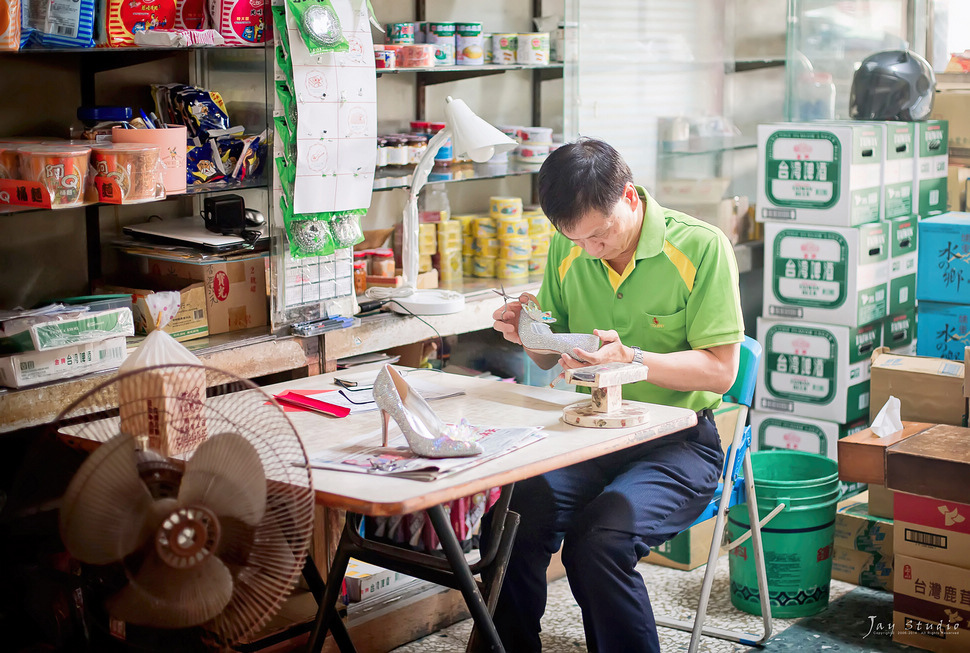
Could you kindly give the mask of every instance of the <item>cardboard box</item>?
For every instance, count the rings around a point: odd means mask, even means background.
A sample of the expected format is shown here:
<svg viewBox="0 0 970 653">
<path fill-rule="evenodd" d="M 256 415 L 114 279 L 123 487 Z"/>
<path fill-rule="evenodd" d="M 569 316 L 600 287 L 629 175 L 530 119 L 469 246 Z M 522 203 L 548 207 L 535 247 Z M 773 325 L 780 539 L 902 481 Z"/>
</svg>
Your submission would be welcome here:
<svg viewBox="0 0 970 653">
<path fill-rule="evenodd" d="M 970 92 L 963 90 L 949 90 L 935 92 L 931 118 L 935 120 L 946 121 L 948 129 L 948 150 L 960 149 L 965 150 L 970 149 Z"/>
<path fill-rule="evenodd" d="M 348 598 L 352 602 L 357 602 L 387 593 L 397 587 L 413 582 L 416 578 L 394 571 L 383 568 L 351 558 L 348 563 L 344 579 Z"/>
<path fill-rule="evenodd" d="M 894 498 L 895 531 L 894 546 L 897 553 L 970 569 L 970 505 L 896 491 Z"/>
<path fill-rule="evenodd" d="M 205 309 L 205 289 L 202 283 L 183 282 L 176 279 L 174 284 L 167 283 L 172 280 L 155 280 L 159 286 L 168 285 L 165 290 L 178 291 L 180 295 L 180 306 L 178 312 L 162 330 L 181 342 L 209 335 Z M 121 286 L 105 285 L 100 288 L 106 291 L 131 294 L 132 298 L 132 311 L 134 318 L 135 333 L 146 335 L 155 329 L 155 322 L 148 304 L 147 298 L 156 292 L 163 291 L 161 287 L 154 289 L 139 289 Z"/>
<path fill-rule="evenodd" d="M 886 459 L 888 447 L 929 428 L 934 424 L 918 422 L 903 421 L 904 430 L 882 438 L 877 436 L 868 428 L 846 436 L 838 441 L 839 477 L 844 482 L 854 482 L 881 485 L 885 485 Z M 870 484 L 870 499 L 872 494 Z M 890 507 L 889 516 L 892 512 Z"/>
<path fill-rule="evenodd" d="M 883 320 L 883 346 L 895 354 L 905 356 L 915 356 L 916 346 L 916 311 L 914 307 L 906 312 L 898 314 L 892 314 Z M 871 400 L 870 407 L 875 403 Z"/>
<path fill-rule="evenodd" d="M 756 390 L 756 408 L 842 423 L 848 423 L 869 416 L 869 354 L 882 343 L 882 326 L 878 323 L 856 328 L 823 324 L 774 321 L 758 318 L 758 339 L 764 348 L 760 381 Z"/>
<path fill-rule="evenodd" d="M 916 212 L 913 206 L 913 181 L 915 174 L 915 123 L 886 121 L 880 124 L 884 125 L 886 138 L 884 151 L 883 180 L 883 219 L 892 220 L 896 218 L 913 216 Z"/>
<path fill-rule="evenodd" d="M 894 560 L 894 617 L 893 640 L 900 643 L 942 653 L 966 653 L 970 648 L 970 630 L 967 626 L 970 621 L 970 570 L 943 564 L 897 553 Z"/>
<path fill-rule="evenodd" d="M 894 551 L 894 523 L 893 519 L 870 515 L 868 505 L 868 492 L 856 496 L 839 503 L 836 513 L 834 543 L 837 548 L 875 554 L 889 561 L 890 567 Z"/>
<path fill-rule="evenodd" d="M 268 323 L 268 310 L 264 255 L 257 254 L 231 260 L 193 261 L 181 261 L 146 257 L 141 259 L 141 272 L 153 278 L 167 278 L 171 277 L 204 282 L 206 297 L 206 315 L 210 335 L 265 325 Z"/>
<path fill-rule="evenodd" d="M 937 425 L 892 446 L 887 453 L 886 486 L 892 490 L 970 504 L 970 429 L 948 425 Z"/>
<path fill-rule="evenodd" d="M 838 226 L 853 226 L 878 221 L 881 215 L 881 196 L 883 153 L 881 148 L 882 132 L 873 124 L 847 121 L 843 124 L 782 123 L 758 126 L 758 189 L 756 219 L 760 221 L 794 221 L 817 225 Z"/>
<path fill-rule="evenodd" d="M 848 425 L 793 415 L 785 415 L 777 413 L 760 411 L 751 411 L 750 415 L 752 432 L 753 450 L 762 451 L 777 449 L 787 449 L 818 454 L 837 460 L 838 453 L 837 444 L 839 440 L 847 435 L 863 430 L 867 425 L 866 420 L 860 420 Z"/>
<path fill-rule="evenodd" d="M 964 359 L 964 350 L 967 341 L 970 341 L 970 304 L 954 304 L 921 300 L 918 309 L 917 334 L 917 352 L 919 356 L 937 357 L 959 362 L 961 366 Z"/>
<path fill-rule="evenodd" d="M 961 425 L 963 421 L 964 406 L 961 398 L 964 379 L 964 366 L 962 362 L 955 362 L 942 359 L 899 355 L 880 349 L 873 353 L 871 371 L 870 420 L 874 418 L 891 395 L 900 399 L 901 419 L 905 421 Z"/>
<path fill-rule="evenodd" d="M 890 228 L 890 277 L 888 310 L 890 315 L 904 313 L 916 308 L 916 291 L 918 244 L 917 216 L 905 216 L 888 221 Z"/>
<path fill-rule="evenodd" d="M 893 504 L 894 492 L 883 485 L 873 484 L 869 484 L 868 488 L 868 511 L 871 516 L 889 519 L 893 519 Z"/>
<path fill-rule="evenodd" d="M 805 320 L 853 327 L 878 321 L 888 316 L 890 267 L 889 259 L 891 223 L 877 222 L 856 227 L 827 227 L 770 223 L 765 225 L 764 315 L 769 318 Z"/>
<path fill-rule="evenodd" d="M 832 579 L 837 580 L 875 589 L 893 591 L 893 558 L 869 552 L 845 548 L 837 544 L 833 547 L 832 560 Z"/>
<path fill-rule="evenodd" d="M 948 150 L 948 126 L 946 120 L 930 120 L 914 123 L 917 144 L 915 161 L 914 194 L 915 212 L 923 219 L 946 212 L 947 208 Z"/>
<path fill-rule="evenodd" d="M 970 213 L 950 212 L 936 217 L 920 220 L 918 227 L 918 258 L 917 299 L 921 302 L 926 301 L 970 304 Z"/>
<path fill-rule="evenodd" d="M 0 357 L 0 385 L 17 388 L 74 377 L 90 373 L 117 369 L 127 356 L 126 340 L 123 335 L 95 342 L 88 342 L 51 350 L 26 352 Z"/>
</svg>

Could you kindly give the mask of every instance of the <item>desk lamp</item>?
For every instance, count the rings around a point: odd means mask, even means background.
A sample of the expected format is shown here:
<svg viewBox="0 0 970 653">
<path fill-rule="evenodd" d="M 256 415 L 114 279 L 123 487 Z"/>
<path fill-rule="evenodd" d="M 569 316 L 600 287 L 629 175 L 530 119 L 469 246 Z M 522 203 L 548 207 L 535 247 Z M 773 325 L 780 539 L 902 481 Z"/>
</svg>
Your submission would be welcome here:
<svg viewBox="0 0 970 653">
<path fill-rule="evenodd" d="M 425 152 L 415 168 L 408 200 L 403 213 L 403 238 L 402 251 L 403 287 L 391 291 L 387 298 L 394 300 L 389 303 L 391 309 L 404 314 L 431 315 L 447 314 L 461 311 L 464 306 L 464 296 L 460 293 L 442 289 L 416 289 L 419 261 L 419 217 L 417 203 L 419 194 L 425 185 L 434 163 L 435 155 L 447 139 L 451 138 L 455 157 L 466 157 L 478 163 L 488 161 L 494 154 L 512 150 L 518 144 L 471 111 L 464 101 L 447 96 L 445 108 L 446 126 L 431 139 Z"/>
</svg>

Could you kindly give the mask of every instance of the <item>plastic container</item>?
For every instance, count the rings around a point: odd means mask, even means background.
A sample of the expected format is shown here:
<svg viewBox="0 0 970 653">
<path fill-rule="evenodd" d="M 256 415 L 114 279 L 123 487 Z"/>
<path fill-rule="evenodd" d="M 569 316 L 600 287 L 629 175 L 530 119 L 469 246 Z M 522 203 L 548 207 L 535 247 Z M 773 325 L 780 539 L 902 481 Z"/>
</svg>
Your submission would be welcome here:
<svg viewBox="0 0 970 653">
<path fill-rule="evenodd" d="M 821 455 L 785 450 L 755 452 L 751 456 L 759 520 L 781 504 L 785 507 L 761 530 L 766 566 L 771 616 L 778 618 L 802 617 L 818 613 L 828 606 L 834 536 L 836 505 L 841 495 L 837 462 Z M 732 604 L 739 609 L 760 616 L 761 611 L 753 551 L 750 540 L 733 551 L 729 561 Z M 730 509 L 727 529 L 731 541 L 735 540 L 749 530 L 748 504 L 739 504 Z"/>
<path fill-rule="evenodd" d="M 443 184 L 432 184 L 425 188 L 419 197 L 418 207 L 419 209 L 419 220 L 422 222 L 440 222 L 449 220 L 451 215 L 450 204 L 448 198 L 447 193 Z"/>
<path fill-rule="evenodd" d="M 390 136 L 385 139 L 386 143 L 385 149 L 387 150 L 387 165 L 392 166 L 403 166 L 408 164 L 409 158 L 409 149 L 405 138 L 397 136 Z"/>
<path fill-rule="evenodd" d="M 166 194 L 184 193 L 186 188 L 186 127 L 182 125 L 168 125 L 163 129 L 128 129 L 114 128 L 112 132 L 112 140 L 116 143 L 145 143 L 156 145 L 159 149 L 163 183 Z"/>
<path fill-rule="evenodd" d="M 367 288 L 367 276 L 366 263 L 363 261 L 353 263 L 353 271 L 354 287 L 355 293 L 359 295 L 365 292 Z"/>
<path fill-rule="evenodd" d="M 56 145 L 35 144 L 37 145 L 23 145 L 18 148 L 20 173 L 23 179 L 42 183 L 47 188 L 52 207 L 65 207 L 82 205 L 89 180 L 89 167 L 91 148 L 87 146 L 70 144 Z"/>
<path fill-rule="evenodd" d="M 823 120 L 834 120 L 836 116 L 836 89 L 831 73 L 815 72 L 802 75 L 797 86 L 796 94 L 797 100 L 795 104 L 796 113 L 795 120 L 805 122 Z"/>
<path fill-rule="evenodd" d="M 433 67 L 436 63 L 435 54 L 437 46 L 432 44 L 413 44 L 402 46 L 397 55 L 397 65 L 401 68 L 420 68 Z"/>
<path fill-rule="evenodd" d="M 410 121 L 410 129 L 412 133 L 417 134 L 430 134 L 430 122 L 426 121 Z"/>
<path fill-rule="evenodd" d="M 407 138 L 408 152 L 408 160 L 409 164 L 418 164 L 427 150 L 429 140 L 427 134 L 409 134 Z"/>
<path fill-rule="evenodd" d="M 92 165 L 97 175 L 111 178 L 117 182 L 122 194 L 122 201 L 131 203 L 158 199 L 164 197 L 158 147 L 154 145 L 138 143 L 102 143 L 92 147 Z"/>
</svg>

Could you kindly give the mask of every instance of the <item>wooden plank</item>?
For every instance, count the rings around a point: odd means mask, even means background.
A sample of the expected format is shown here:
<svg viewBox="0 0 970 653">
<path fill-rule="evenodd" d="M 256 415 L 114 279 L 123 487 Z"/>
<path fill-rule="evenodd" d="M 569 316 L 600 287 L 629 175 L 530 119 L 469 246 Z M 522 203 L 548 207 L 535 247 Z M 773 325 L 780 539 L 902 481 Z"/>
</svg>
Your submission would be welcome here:
<svg viewBox="0 0 970 653">
<path fill-rule="evenodd" d="M 935 425 L 928 423 L 903 421 L 904 430 L 883 438 L 875 435 L 870 428 L 842 438 L 838 443 L 838 464 L 839 476 L 841 481 L 886 485 L 886 458 L 889 447 Z"/>
<path fill-rule="evenodd" d="M 565 370 L 565 379 L 567 383 L 584 387 L 599 388 L 607 386 L 614 386 L 646 380 L 648 376 L 648 369 L 646 365 L 631 363 L 612 362 L 588 367 Z M 594 374 L 594 380 L 576 379 L 577 374 L 587 375 Z"/>
<path fill-rule="evenodd" d="M 887 489 L 963 503 L 970 504 L 970 484 L 966 481 L 970 473 L 970 429 L 947 425 L 937 425 L 888 448 L 887 456 L 886 483 Z"/>
</svg>

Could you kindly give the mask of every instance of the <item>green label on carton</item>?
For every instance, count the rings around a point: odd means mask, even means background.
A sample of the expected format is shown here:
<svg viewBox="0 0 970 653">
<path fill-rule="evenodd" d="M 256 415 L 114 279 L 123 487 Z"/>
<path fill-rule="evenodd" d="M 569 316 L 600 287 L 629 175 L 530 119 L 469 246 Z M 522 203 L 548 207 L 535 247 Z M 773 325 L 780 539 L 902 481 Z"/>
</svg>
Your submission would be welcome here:
<svg viewBox="0 0 970 653">
<path fill-rule="evenodd" d="M 818 329 L 787 324 L 782 324 L 770 327 L 766 336 L 766 378 L 769 391 L 777 397 L 798 401 L 821 404 L 828 404 L 835 398 L 836 384 L 836 364 L 838 353 L 838 345 L 835 337 L 830 332 Z"/>
<path fill-rule="evenodd" d="M 916 274 L 911 274 L 892 279 L 890 283 L 889 300 L 889 314 L 901 313 L 909 310 L 915 307 L 916 293 Z M 887 346 L 894 347 L 887 342 Z"/>
<path fill-rule="evenodd" d="M 847 295 L 847 281 L 848 243 L 839 233 L 804 229 L 787 229 L 778 233 L 774 241 L 773 256 L 773 291 L 776 298 L 785 303 L 808 307 L 837 308 L 845 302 Z"/>
<path fill-rule="evenodd" d="M 910 215 L 913 211 L 912 181 L 908 180 L 903 182 L 891 184 L 886 184 L 884 200 L 885 204 L 885 215 L 886 219 Z"/>
<path fill-rule="evenodd" d="M 842 156 L 842 149 L 838 138 L 831 133 L 823 131 L 778 131 L 769 136 L 766 143 L 765 180 L 767 196 L 774 205 L 781 207 L 824 209 L 831 208 L 838 203 L 841 191 L 840 186 Z"/>
<path fill-rule="evenodd" d="M 759 425 L 758 442 L 758 449 L 762 451 L 776 449 L 789 449 L 818 454 L 827 455 L 828 447 L 828 438 L 824 431 L 816 425 L 788 420 L 781 418 L 767 418 Z"/>
<path fill-rule="evenodd" d="M 929 157 L 936 157 L 948 154 L 948 125 L 947 121 L 926 121 L 918 124 L 918 129 L 920 133 L 919 146 L 919 156 L 921 159 Z"/>
<path fill-rule="evenodd" d="M 947 178 L 944 170 L 944 177 L 927 179 L 922 179 L 919 183 L 918 212 L 920 216 L 924 218 L 943 213 L 947 210 Z"/>
<path fill-rule="evenodd" d="M 859 324 L 866 324 L 879 319 L 887 315 L 888 308 L 887 287 L 885 283 L 866 289 L 860 289 L 857 296 L 857 303 L 856 312 Z"/>
<path fill-rule="evenodd" d="M 891 257 L 897 258 L 917 251 L 917 238 L 918 234 L 917 225 L 917 218 L 911 215 L 904 218 L 897 218 L 892 221 Z"/>
</svg>

